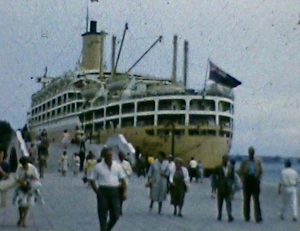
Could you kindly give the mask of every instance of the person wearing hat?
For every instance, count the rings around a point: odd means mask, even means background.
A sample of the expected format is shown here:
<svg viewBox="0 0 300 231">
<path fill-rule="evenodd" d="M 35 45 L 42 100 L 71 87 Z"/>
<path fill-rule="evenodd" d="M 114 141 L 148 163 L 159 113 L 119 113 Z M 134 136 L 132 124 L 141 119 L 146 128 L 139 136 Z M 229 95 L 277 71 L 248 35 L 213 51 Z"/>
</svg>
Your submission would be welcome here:
<svg viewBox="0 0 300 231">
<path fill-rule="evenodd" d="M 250 203 L 251 197 L 253 198 L 255 219 L 257 223 L 262 222 L 262 217 L 259 198 L 260 192 L 260 183 L 262 178 L 263 172 L 262 166 L 260 161 L 254 157 L 255 153 L 255 149 L 251 146 L 248 150 L 248 158 L 242 161 L 238 173 L 242 181 L 243 187 L 243 196 L 244 204 L 243 208 L 244 218 L 247 223 L 250 219 Z"/>
</svg>

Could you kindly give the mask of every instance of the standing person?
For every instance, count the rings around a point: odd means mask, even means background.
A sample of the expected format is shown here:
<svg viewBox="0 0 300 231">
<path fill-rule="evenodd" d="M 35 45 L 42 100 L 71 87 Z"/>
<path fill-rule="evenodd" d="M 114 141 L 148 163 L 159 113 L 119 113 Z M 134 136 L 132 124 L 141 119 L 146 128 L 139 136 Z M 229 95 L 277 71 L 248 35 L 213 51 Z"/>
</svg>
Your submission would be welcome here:
<svg viewBox="0 0 300 231">
<path fill-rule="evenodd" d="M 64 151 L 62 156 L 60 158 L 60 165 L 62 176 L 66 176 L 68 168 L 68 160 L 67 151 Z"/>
<path fill-rule="evenodd" d="M 123 169 L 126 176 L 125 179 L 126 184 L 126 188 L 128 188 L 129 178 L 130 177 L 132 173 L 132 169 L 130 164 L 125 158 L 125 154 L 121 151 L 119 151 L 119 156 L 120 164 Z M 123 213 L 122 208 L 123 204 L 123 200 L 124 188 L 122 187 L 120 187 L 120 215 L 124 214 Z"/>
<path fill-rule="evenodd" d="M 45 169 L 47 164 L 47 160 L 45 156 L 46 155 L 40 154 L 38 156 L 38 162 L 39 170 L 40 178 L 43 178 L 44 176 Z"/>
<path fill-rule="evenodd" d="M 214 176 L 213 173 L 210 177 L 211 183 L 211 198 L 215 198 L 217 188 L 216 187 L 216 181 Z"/>
<path fill-rule="evenodd" d="M 252 196 L 253 198 L 255 219 L 257 223 L 258 223 L 262 222 L 262 218 L 259 198 L 260 190 L 260 182 L 262 177 L 263 171 L 262 166 L 260 160 L 259 160 L 255 158 L 254 159 L 255 151 L 253 147 L 249 147 L 248 152 L 248 159 L 245 160 L 241 163 L 239 171 L 238 170 L 243 185 L 244 213 L 244 217 L 245 221 L 249 221 L 250 219 L 250 202 Z"/>
<path fill-rule="evenodd" d="M 232 215 L 231 197 L 232 195 L 232 187 L 234 180 L 234 173 L 232 167 L 228 163 L 229 158 L 227 154 L 222 157 L 222 163 L 221 165 L 216 167 L 213 176 L 215 179 L 217 191 L 218 216 L 217 220 L 218 218 L 219 222 L 222 218 L 222 214 L 223 202 L 225 199 L 228 218 L 228 222 L 232 222 L 234 219 Z"/>
<path fill-rule="evenodd" d="M 150 187 L 150 197 L 151 201 L 150 203 L 149 210 L 152 211 L 154 201 L 157 201 L 159 206 L 158 208 L 158 212 L 160 215 L 162 207 L 162 202 L 166 199 L 167 191 L 167 179 L 169 174 L 168 169 L 168 163 L 169 162 L 165 161 L 166 155 L 164 152 L 159 152 L 159 156 L 158 157 L 150 167 L 148 175 L 148 181 L 146 185 L 146 187 Z"/>
<path fill-rule="evenodd" d="M 174 207 L 174 211 L 173 216 L 177 215 L 177 205 L 179 208 L 178 216 L 182 218 L 182 209 L 186 192 L 188 191 L 189 185 L 189 177 L 188 170 L 184 167 L 182 165 L 183 161 L 179 158 L 175 158 L 175 168 L 171 170 L 170 176 L 171 192 L 171 203 Z"/>
<path fill-rule="evenodd" d="M 6 157 L 6 150 L 2 147 L 0 147 L 0 183 L 8 179 L 9 177 L 10 171 L 9 164 L 5 161 Z M 7 189 L 0 189 L 0 208 L 6 208 L 7 204 Z"/>
<path fill-rule="evenodd" d="M 83 170 L 85 158 L 85 150 L 81 148 L 78 155 L 79 155 L 80 161 L 80 166 L 79 171 L 82 172 Z"/>
<path fill-rule="evenodd" d="M 38 157 L 37 152 L 37 150 L 34 144 L 35 143 L 31 143 L 29 148 L 28 149 L 29 155 L 33 164 L 36 165 L 37 161 L 37 155 Z"/>
<path fill-rule="evenodd" d="M 190 178 L 190 182 L 192 182 L 192 180 L 195 176 L 196 180 L 197 183 L 198 181 L 198 173 L 197 175 L 198 170 L 197 167 L 198 169 L 198 164 L 196 160 L 195 161 L 194 157 L 192 157 L 189 163 L 189 170 Z"/>
<path fill-rule="evenodd" d="M 49 155 L 49 153 L 48 149 L 50 144 L 46 134 L 45 132 L 44 135 L 41 136 L 41 142 L 38 149 L 38 156 L 43 155 L 45 159 L 45 169 L 47 166 L 47 159 Z"/>
<path fill-rule="evenodd" d="M 64 130 L 62 141 L 63 147 L 66 149 L 70 143 L 70 135 L 68 131 L 66 130 Z"/>
<path fill-rule="evenodd" d="M 284 215 L 286 208 L 286 204 L 290 203 L 293 213 L 293 221 L 297 221 L 298 215 L 297 191 L 297 187 L 299 180 L 299 176 L 297 172 L 293 169 L 291 167 L 291 163 L 288 159 L 285 163 L 285 169 L 281 171 L 280 183 L 279 184 L 278 190 L 278 194 L 282 196 L 282 203 L 280 211 L 280 218 L 284 220 Z"/>
<path fill-rule="evenodd" d="M 126 176 L 120 164 L 113 160 L 113 154 L 111 148 L 103 148 L 101 155 L 104 159 L 104 161 L 102 161 L 96 165 L 89 179 L 92 187 L 97 196 L 98 208 L 98 215 L 100 223 L 100 231 L 111 231 L 114 226 L 119 218 L 120 214 L 120 198 L 119 191 L 121 186 L 123 189 L 123 194 L 122 199 L 125 200 L 127 199 L 127 194 L 125 178 Z M 107 223 L 108 211 L 110 217 Z"/>
<path fill-rule="evenodd" d="M 14 195 L 13 202 L 15 204 L 19 207 L 19 215 L 18 226 L 26 227 L 26 218 L 30 207 L 37 201 L 41 202 L 43 205 L 43 201 L 41 197 L 39 189 L 41 185 L 39 181 L 39 175 L 37 170 L 35 166 L 29 163 L 30 159 L 26 156 L 22 156 L 19 160 L 20 164 L 15 174 L 16 180 L 19 186 L 16 190 Z"/>
<path fill-rule="evenodd" d="M 203 183 L 204 173 L 203 169 L 203 165 L 201 161 L 199 159 L 198 164 L 198 178 L 200 178 L 200 183 Z"/>
<path fill-rule="evenodd" d="M 145 179 L 146 175 L 146 156 L 141 153 L 140 153 L 137 164 L 138 166 L 138 176 L 139 178 L 142 174 L 143 175 Z"/>
</svg>

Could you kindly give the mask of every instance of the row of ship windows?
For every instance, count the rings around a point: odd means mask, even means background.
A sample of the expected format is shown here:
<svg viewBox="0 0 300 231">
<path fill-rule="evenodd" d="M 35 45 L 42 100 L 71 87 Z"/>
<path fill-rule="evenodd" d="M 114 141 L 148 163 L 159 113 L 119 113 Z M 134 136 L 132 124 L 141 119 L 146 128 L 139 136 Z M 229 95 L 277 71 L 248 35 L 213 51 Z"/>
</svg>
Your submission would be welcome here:
<svg viewBox="0 0 300 231">
<path fill-rule="evenodd" d="M 154 136 L 154 135 L 167 140 L 169 138 L 170 138 L 173 132 L 176 138 L 179 138 L 185 135 L 194 136 L 217 136 L 229 138 L 232 138 L 232 132 L 228 130 L 226 130 L 215 128 L 203 128 L 197 127 L 199 128 L 190 128 L 186 129 L 182 128 L 174 128 L 174 130 L 170 128 L 146 128 L 145 131 L 147 135 Z M 89 133 L 93 132 L 93 133 L 97 132 L 100 136 L 101 138 L 101 133 L 107 131 L 105 132 L 110 132 L 111 130 L 116 128 L 114 128 L 109 126 L 108 125 L 106 129 L 103 129 L 103 124 L 99 123 L 94 127 L 94 129 L 92 125 L 87 125 L 85 128 L 86 132 Z M 126 131 L 125 129 L 124 134 L 126 137 Z M 138 131 L 135 135 L 139 135 Z"/>
<path fill-rule="evenodd" d="M 83 99 L 80 93 L 66 93 L 64 94 L 55 98 L 44 103 L 38 107 L 35 107 L 40 104 L 45 100 L 34 101 L 32 106 L 34 109 L 32 110 L 32 114 L 45 111 L 46 110 L 56 107 L 57 107 L 63 104 L 71 102 L 77 100 L 83 100 Z"/>
<path fill-rule="evenodd" d="M 227 112 L 233 114 L 234 112 L 234 106 L 228 102 L 220 101 L 218 102 L 218 106 L 216 106 L 216 102 L 213 100 L 204 100 L 193 99 L 187 105 L 185 100 L 159 100 L 157 107 L 155 101 L 138 102 L 136 109 L 134 103 L 128 103 L 120 105 L 109 106 L 106 108 L 106 112 L 105 116 L 110 116 L 122 114 L 140 112 L 148 112 L 155 111 L 156 108 L 161 111 L 170 110 L 176 111 L 185 110 L 189 107 L 189 110 L 202 111 L 212 111 Z M 42 118 L 46 117 L 48 118 L 56 114 L 65 113 L 73 113 L 82 110 L 82 102 L 74 103 L 67 105 L 61 107 L 51 111 L 46 112 L 47 109 L 50 110 L 50 108 L 45 108 L 45 110 L 39 110 L 36 109 L 31 112 L 33 117 L 42 113 L 39 112 L 44 112 Z M 96 110 L 95 109 L 96 117 L 104 117 L 104 108 Z"/>
<path fill-rule="evenodd" d="M 232 118 L 224 116 L 206 115 L 187 115 L 189 116 L 175 114 L 171 115 L 158 115 L 156 120 L 154 115 L 141 116 L 137 116 L 135 121 L 135 117 L 127 117 L 119 119 L 108 119 L 104 121 L 103 120 L 98 122 L 97 120 L 92 120 L 92 118 L 87 118 L 81 114 L 81 118 L 80 118 L 84 125 L 91 124 L 95 123 L 98 126 L 105 129 L 112 128 L 117 128 L 137 126 L 139 127 L 146 126 L 152 126 L 156 125 L 161 126 L 169 126 L 170 121 L 175 124 L 184 126 L 187 125 L 195 125 L 200 127 L 210 126 L 208 127 L 220 126 L 220 128 L 232 128 L 233 124 Z"/>
</svg>

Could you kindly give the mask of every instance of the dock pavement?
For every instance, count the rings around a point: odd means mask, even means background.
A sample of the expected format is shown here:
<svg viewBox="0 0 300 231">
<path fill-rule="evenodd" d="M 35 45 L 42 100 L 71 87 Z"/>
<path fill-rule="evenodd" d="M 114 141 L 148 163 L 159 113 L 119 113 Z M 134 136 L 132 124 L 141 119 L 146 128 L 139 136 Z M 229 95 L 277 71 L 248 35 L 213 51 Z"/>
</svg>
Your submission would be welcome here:
<svg viewBox="0 0 300 231">
<path fill-rule="evenodd" d="M 277 188 L 273 185 L 263 184 L 261 192 L 261 205 L 263 218 L 263 222 L 258 224 L 254 222 L 253 218 L 248 222 L 244 221 L 242 215 L 242 198 L 241 193 L 237 193 L 232 204 L 233 210 L 234 221 L 230 223 L 227 220 L 226 213 L 224 207 L 223 217 L 223 221 L 217 221 L 216 199 L 210 198 L 210 181 L 206 178 L 203 183 L 192 183 L 190 191 L 186 195 L 182 218 L 173 216 L 173 209 L 170 204 L 169 199 L 163 203 L 162 214 L 157 215 L 157 205 L 156 203 L 151 213 L 148 209 L 149 200 L 145 184 L 146 180 L 133 175 L 130 179 L 128 191 L 128 200 L 124 203 L 123 214 L 113 230 L 118 231 L 196 231 L 264 231 L 268 230 L 277 231 L 300 231 L 300 221 L 293 222 L 289 213 L 285 220 L 280 220 L 278 216 L 278 212 L 280 204 L 280 198 L 277 194 Z M 49 165 L 44 178 L 41 181 L 43 185 L 42 192 L 45 202 L 45 206 L 37 205 L 31 208 L 28 215 L 26 228 L 17 227 L 18 213 L 17 207 L 13 206 L 11 200 L 13 190 L 10 190 L 8 196 L 9 201 L 8 206 L 5 210 L 0 210 L 0 231 L 7 231 L 25 230 L 36 231 L 94 231 L 99 230 L 99 225 L 96 204 L 96 197 L 91 188 L 83 184 L 82 179 L 82 173 L 75 177 L 69 170 L 66 177 L 62 177 L 58 170 L 58 163 L 59 157 L 62 153 L 62 148 L 61 144 L 50 144 L 50 150 Z M 87 144 L 87 150 L 93 150 L 96 156 L 100 155 L 96 144 Z M 69 157 L 78 150 L 77 146 L 73 145 L 67 149 Z"/>
</svg>

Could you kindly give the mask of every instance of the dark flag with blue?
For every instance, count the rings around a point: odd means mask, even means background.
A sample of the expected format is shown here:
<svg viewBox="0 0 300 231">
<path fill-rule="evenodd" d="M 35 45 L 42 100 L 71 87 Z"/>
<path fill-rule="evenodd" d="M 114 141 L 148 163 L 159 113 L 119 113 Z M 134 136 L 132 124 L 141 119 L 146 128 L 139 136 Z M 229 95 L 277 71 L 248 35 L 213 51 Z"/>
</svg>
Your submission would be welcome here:
<svg viewBox="0 0 300 231">
<path fill-rule="evenodd" d="M 220 68 L 210 61 L 209 62 L 210 68 L 209 79 L 217 83 L 225 86 L 230 88 L 234 88 L 242 84 L 241 82 L 233 77 L 222 70 Z"/>
</svg>

